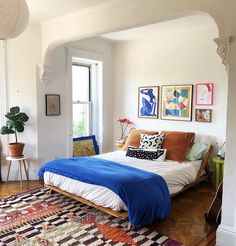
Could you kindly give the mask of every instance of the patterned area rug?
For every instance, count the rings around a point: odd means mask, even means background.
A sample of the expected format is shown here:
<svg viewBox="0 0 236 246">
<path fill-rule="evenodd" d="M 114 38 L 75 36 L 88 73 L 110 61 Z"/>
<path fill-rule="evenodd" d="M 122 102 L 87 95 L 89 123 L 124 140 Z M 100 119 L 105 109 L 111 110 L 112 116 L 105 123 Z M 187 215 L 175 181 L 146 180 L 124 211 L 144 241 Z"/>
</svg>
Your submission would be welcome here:
<svg viewBox="0 0 236 246">
<path fill-rule="evenodd" d="M 30 191 L 9 197 L 0 200 L 0 246 L 7 245 L 11 245 L 20 246 L 24 245 L 29 246 L 45 246 L 68 245 L 94 245 L 103 246 L 114 245 L 118 246 L 127 245 L 144 245 L 180 246 L 181 244 L 171 239 L 161 235 L 154 231 L 145 227 L 138 227 L 129 231 L 126 229 L 128 222 L 111 216 L 97 210 L 60 194 L 56 193 L 50 195 L 47 189 L 41 187 Z"/>
</svg>

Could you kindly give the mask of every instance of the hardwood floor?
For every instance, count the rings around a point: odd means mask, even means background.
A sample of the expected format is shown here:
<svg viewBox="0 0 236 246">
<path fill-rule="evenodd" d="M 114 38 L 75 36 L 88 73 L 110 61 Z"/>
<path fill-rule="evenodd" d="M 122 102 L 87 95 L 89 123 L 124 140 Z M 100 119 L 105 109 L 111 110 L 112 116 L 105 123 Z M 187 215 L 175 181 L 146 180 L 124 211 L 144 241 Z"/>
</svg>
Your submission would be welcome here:
<svg viewBox="0 0 236 246">
<path fill-rule="evenodd" d="M 197 186 L 190 189 L 172 198 L 172 211 L 170 217 L 162 221 L 157 222 L 153 226 L 158 232 L 170 237 L 182 243 L 186 246 L 211 246 L 215 245 L 215 241 L 217 225 L 211 224 L 207 224 L 205 221 L 204 215 L 207 211 L 214 197 L 215 193 L 215 189 L 210 184 L 202 183 Z"/>
<path fill-rule="evenodd" d="M 8 184 L 7 184 L 4 182 L 0 183 L 0 198 L 2 198 L 11 195 L 27 191 L 31 189 L 33 189 L 43 184 L 39 181 L 23 181 L 23 187 L 20 186 L 20 182 L 19 181 L 17 182 L 8 182 Z"/>
<path fill-rule="evenodd" d="M 206 224 L 204 218 L 204 214 L 207 210 L 214 196 L 215 192 L 214 188 L 211 185 L 204 183 L 192 188 L 177 196 L 172 199 L 172 209 L 171 216 L 163 221 L 159 221 L 150 227 L 157 229 L 156 230 L 160 233 L 178 241 L 183 243 L 186 246 L 211 246 L 215 245 L 215 235 L 217 227 L 218 226 L 214 225 Z M 0 183 L 0 198 L 5 197 L 12 194 L 16 194 L 22 192 L 32 189 L 42 184 L 38 181 L 25 181 L 23 184 L 23 188 L 21 188 L 19 182 L 10 182 L 6 185 L 5 183 Z"/>
</svg>

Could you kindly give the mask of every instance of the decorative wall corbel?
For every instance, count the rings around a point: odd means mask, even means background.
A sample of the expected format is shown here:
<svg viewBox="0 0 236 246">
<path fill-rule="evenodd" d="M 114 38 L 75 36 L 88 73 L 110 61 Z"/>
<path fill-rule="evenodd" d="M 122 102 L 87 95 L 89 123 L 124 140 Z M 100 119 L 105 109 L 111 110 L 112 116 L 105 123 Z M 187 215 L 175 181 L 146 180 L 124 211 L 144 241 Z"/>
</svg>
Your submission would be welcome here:
<svg viewBox="0 0 236 246">
<path fill-rule="evenodd" d="M 230 41 L 230 37 L 226 37 L 228 38 L 215 38 L 214 41 L 217 45 L 218 46 L 217 48 L 217 52 L 219 56 L 220 56 L 222 60 L 222 64 L 224 64 L 227 71 L 228 71 L 229 60 L 228 55 L 229 57 L 229 49 Z"/>
<path fill-rule="evenodd" d="M 37 70 L 38 78 L 42 86 L 47 86 L 49 82 L 51 75 L 51 66 L 45 65 L 37 65 Z"/>
</svg>

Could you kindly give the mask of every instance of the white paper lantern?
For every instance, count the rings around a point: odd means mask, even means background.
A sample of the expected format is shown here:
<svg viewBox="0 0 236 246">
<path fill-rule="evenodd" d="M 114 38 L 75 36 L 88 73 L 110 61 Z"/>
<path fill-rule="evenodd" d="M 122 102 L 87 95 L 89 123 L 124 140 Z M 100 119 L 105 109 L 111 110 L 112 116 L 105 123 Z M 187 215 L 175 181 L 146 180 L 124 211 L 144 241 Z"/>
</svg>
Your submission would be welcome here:
<svg viewBox="0 0 236 246">
<path fill-rule="evenodd" d="M 23 32 L 26 27 L 28 23 L 29 17 L 29 10 L 25 0 L 0 0 L 0 40 L 3 40 L 17 37 L 19 35 Z"/>
</svg>

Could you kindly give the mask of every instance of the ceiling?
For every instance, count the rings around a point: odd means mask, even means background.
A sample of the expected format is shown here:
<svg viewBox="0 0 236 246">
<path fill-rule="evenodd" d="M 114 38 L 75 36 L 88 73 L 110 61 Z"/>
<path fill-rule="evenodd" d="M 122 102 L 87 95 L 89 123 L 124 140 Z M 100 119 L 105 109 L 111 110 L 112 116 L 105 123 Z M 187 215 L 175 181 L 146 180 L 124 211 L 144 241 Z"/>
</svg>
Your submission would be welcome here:
<svg viewBox="0 0 236 246">
<path fill-rule="evenodd" d="M 217 28 L 215 23 L 213 19 L 212 18 L 208 16 L 203 14 L 198 14 L 200 15 L 187 16 L 176 19 L 174 19 L 153 24 L 129 29 L 122 31 L 115 32 L 103 35 L 100 36 L 115 42 L 122 41 L 141 40 L 146 39 L 152 37 L 152 38 L 159 37 L 168 33 L 169 32 L 173 33 L 177 31 L 178 32 L 182 30 L 191 29 L 199 27 L 208 27 L 209 25 L 214 26 Z"/>
<path fill-rule="evenodd" d="M 29 8 L 30 16 L 30 22 L 33 23 L 39 23 L 46 20 L 64 15 L 82 9 L 105 2 L 110 0 L 26 0 L 27 3 Z"/>
</svg>

